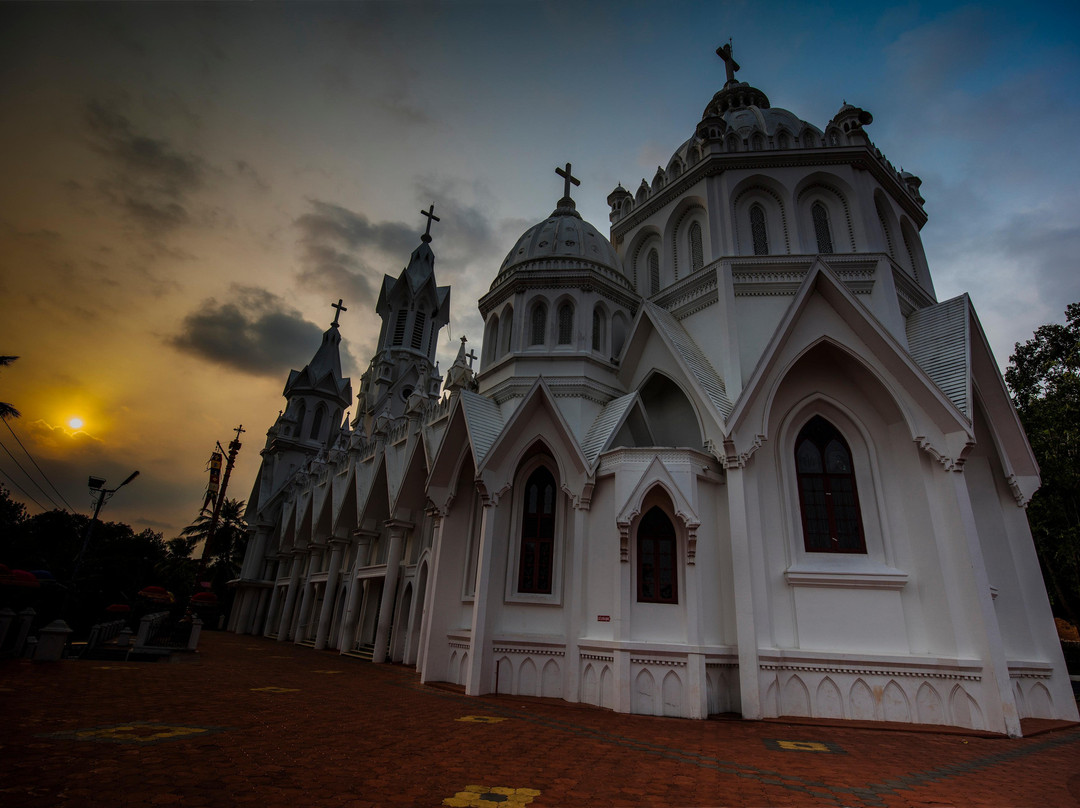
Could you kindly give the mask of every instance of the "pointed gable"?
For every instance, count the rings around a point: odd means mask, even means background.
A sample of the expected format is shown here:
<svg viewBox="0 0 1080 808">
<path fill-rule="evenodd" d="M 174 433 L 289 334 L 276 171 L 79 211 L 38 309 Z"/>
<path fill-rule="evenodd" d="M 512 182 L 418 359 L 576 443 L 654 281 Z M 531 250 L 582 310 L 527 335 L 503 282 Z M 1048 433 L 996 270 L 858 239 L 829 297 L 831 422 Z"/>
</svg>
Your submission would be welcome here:
<svg viewBox="0 0 1080 808">
<path fill-rule="evenodd" d="M 582 443 L 581 449 L 590 466 L 594 467 L 599 456 L 610 444 L 625 420 L 632 406 L 639 396 L 636 391 L 611 401 L 600 411 L 587 433 Z"/>
<path fill-rule="evenodd" d="M 499 407 L 492 400 L 464 389 L 460 394 L 460 406 L 464 416 L 477 467 L 478 469 L 503 428 L 503 418 Z"/>
</svg>

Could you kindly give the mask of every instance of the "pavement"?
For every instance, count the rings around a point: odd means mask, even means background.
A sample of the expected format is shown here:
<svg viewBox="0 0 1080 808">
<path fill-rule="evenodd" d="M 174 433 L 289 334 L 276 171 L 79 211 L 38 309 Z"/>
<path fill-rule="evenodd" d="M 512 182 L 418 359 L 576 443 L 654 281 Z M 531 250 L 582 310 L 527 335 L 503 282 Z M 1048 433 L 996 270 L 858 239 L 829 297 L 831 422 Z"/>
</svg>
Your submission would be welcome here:
<svg viewBox="0 0 1080 808">
<path fill-rule="evenodd" d="M 58 663 L 0 662 L 0 806 L 6 808 L 70 806 L 258 806 L 264 808 L 322 806 L 460 806 L 464 808 L 583 806 L 1040 806 L 1080 806 L 1080 725 L 1046 722 L 1025 726 L 1042 732 L 1022 739 L 895 725 L 839 725 L 810 721 L 685 720 L 624 715 L 556 700 L 500 696 L 470 698 L 451 685 L 423 686 L 412 668 L 367 663 L 262 638 L 205 631 L 197 654 L 169 663 L 66 660 Z"/>
</svg>

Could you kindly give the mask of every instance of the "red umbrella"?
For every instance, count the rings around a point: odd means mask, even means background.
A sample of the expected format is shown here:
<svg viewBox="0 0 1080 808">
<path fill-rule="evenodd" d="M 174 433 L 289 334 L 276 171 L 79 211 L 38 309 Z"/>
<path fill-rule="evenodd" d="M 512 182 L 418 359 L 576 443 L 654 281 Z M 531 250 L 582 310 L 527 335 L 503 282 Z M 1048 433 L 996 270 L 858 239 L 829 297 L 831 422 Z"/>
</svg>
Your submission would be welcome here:
<svg viewBox="0 0 1080 808">
<path fill-rule="evenodd" d="M 37 577 L 30 572 L 24 570 L 17 569 L 10 570 L 0 576 L 0 583 L 10 587 L 30 589 L 39 588 L 40 584 Z"/>
<path fill-rule="evenodd" d="M 217 595 L 212 592 L 200 592 L 192 596 L 191 603 L 195 604 L 216 605 L 218 601 Z"/>
<path fill-rule="evenodd" d="M 131 608 L 128 604 L 118 604 L 114 603 L 104 609 L 108 613 L 125 613 L 130 612 Z"/>
</svg>

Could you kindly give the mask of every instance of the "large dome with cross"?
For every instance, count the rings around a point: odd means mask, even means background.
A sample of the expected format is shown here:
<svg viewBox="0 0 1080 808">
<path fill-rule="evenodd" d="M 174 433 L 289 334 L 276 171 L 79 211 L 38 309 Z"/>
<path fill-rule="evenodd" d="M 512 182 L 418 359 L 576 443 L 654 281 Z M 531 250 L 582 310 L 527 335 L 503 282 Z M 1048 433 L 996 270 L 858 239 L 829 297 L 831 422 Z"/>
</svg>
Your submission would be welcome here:
<svg viewBox="0 0 1080 808">
<path fill-rule="evenodd" d="M 570 184 L 580 184 L 570 173 L 570 163 L 564 169 L 556 169 L 565 182 L 564 194 L 549 217 L 526 230 L 505 257 L 492 287 L 497 286 L 508 272 L 529 269 L 543 270 L 554 266 L 565 267 L 579 262 L 621 274 L 619 259 L 609 240 L 580 216 L 570 195 Z"/>
</svg>

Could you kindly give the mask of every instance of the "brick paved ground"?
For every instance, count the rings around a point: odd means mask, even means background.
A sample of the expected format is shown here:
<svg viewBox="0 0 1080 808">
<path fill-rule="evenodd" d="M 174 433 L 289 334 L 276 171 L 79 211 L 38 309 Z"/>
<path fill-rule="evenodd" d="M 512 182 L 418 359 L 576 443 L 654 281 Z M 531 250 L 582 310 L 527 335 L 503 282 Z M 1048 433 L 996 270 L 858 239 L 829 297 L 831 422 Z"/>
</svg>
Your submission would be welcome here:
<svg viewBox="0 0 1080 808">
<path fill-rule="evenodd" d="M 260 806 L 431 806 L 448 805 L 620 806 L 815 805 L 838 806 L 1063 806 L 1080 804 L 1080 726 L 1020 739 L 773 722 L 703 721 L 634 717 L 553 701 L 502 696 L 470 699 L 448 687 L 421 687 L 414 671 L 394 666 L 377 666 L 268 640 L 206 632 L 198 659 L 170 664 L 67 661 L 51 665 L 0 662 L 0 806 Z"/>
</svg>

